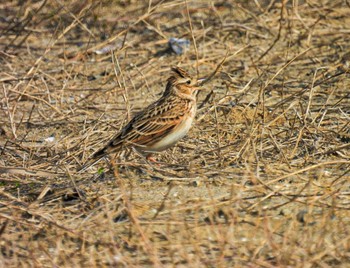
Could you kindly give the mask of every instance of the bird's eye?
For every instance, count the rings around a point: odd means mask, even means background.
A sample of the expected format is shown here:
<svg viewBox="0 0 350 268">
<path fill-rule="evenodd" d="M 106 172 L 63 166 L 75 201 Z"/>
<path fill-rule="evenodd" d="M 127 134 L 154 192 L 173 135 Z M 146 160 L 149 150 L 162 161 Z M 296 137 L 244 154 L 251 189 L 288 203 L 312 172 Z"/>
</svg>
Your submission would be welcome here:
<svg viewBox="0 0 350 268">
<path fill-rule="evenodd" d="M 190 85 L 191 84 L 191 80 L 187 80 L 186 83 L 186 84 Z"/>
</svg>

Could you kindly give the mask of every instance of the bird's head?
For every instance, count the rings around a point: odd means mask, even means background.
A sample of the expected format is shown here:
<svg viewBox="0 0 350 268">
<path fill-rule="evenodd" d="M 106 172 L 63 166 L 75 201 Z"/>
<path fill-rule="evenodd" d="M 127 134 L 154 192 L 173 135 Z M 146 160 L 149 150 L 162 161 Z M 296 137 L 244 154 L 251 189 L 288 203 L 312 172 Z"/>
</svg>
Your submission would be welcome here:
<svg viewBox="0 0 350 268">
<path fill-rule="evenodd" d="M 188 95 L 193 96 L 196 91 L 200 89 L 201 83 L 201 79 L 197 79 L 192 77 L 188 72 L 179 67 L 172 67 L 171 69 L 173 73 L 168 79 L 168 82 L 164 94 L 166 94 L 170 92 L 177 92 Z"/>
</svg>

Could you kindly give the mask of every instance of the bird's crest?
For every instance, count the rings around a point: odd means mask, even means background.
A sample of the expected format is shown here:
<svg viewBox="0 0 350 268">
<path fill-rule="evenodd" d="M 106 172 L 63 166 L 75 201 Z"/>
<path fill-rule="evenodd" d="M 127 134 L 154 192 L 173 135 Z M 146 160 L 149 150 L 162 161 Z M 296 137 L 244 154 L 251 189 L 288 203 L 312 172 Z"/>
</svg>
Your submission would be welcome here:
<svg viewBox="0 0 350 268">
<path fill-rule="evenodd" d="M 171 70 L 178 76 L 182 78 L 189 78 L 191 77 L 188 72 L 187 72 L 181 68 L 176 66 L 172 66 L 174 67 L 171 67 Z"/>
</svg>

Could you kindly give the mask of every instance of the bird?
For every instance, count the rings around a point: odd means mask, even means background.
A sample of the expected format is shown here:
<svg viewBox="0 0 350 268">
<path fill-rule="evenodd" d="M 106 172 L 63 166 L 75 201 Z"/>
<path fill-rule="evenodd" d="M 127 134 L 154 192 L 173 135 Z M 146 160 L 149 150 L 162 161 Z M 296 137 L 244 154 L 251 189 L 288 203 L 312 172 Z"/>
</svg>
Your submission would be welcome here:
<svg viewBox="0 0 350 268">
<path fill-rule="evenodd" d="M 173 146 L 188 133 L 195 117 L 197 108 L 196 103 L 196 97 L 198 90 L 201 90 L 201 82 L 205 79 L 198 79 L 193 77 L 183 69 L 177 66 L 171 68 L 172 73 L 167 82 L 164 92 L 160 98 L 139 112 L 115 135 L 110 139 L 104 147 L 94 153 L 91 158 L 94 161 L 92 165 L 102 158 L 130 147 L 134 149 L 149 161 L 155 161 L 152 157 L 153 154 L 163 151 Z"/>
</svg>

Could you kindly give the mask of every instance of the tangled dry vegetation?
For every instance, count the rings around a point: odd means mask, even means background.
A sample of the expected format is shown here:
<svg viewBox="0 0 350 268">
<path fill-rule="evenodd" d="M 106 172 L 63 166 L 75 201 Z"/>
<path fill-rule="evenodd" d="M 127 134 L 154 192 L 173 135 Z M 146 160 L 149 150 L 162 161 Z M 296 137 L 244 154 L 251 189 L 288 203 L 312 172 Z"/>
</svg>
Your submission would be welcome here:
<svg viewBox="0 0 350 268">
<path fill-rule="evenodd" d="M 275 1 L 271 0 L 237 1 L 69 1 L 2 1 L 0 25 L 1 34 L 0 201 L 0 267 L 75 267 L 125 266 L 206 267 L 344 267 L 350 264 L 350 131 L 350 84 L 349 76 L 350 52 L 350 6 L 348 1 L 336 0 Z M 137 111 L 160 96 L 172 65 L 178 65 L 201 77 L 210 74 L 229 51 L 228 56 L 220 71 L 199 95 L 199 111 L 195 123 L 188 136 L 172 149 L 158 155 L 159 165 L 150 166 L 136 154 L 117 160 L 115 173 L 108 171 L 108 160 L 80 173 L 76 170 Z M 189 39 L 191 43 L 189 51 L 181 55 L 172 54 L 166 43 L 170 37 Z"/>
</svg>

